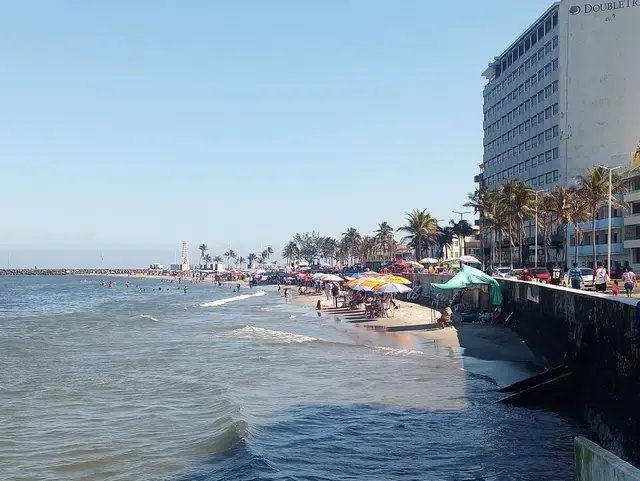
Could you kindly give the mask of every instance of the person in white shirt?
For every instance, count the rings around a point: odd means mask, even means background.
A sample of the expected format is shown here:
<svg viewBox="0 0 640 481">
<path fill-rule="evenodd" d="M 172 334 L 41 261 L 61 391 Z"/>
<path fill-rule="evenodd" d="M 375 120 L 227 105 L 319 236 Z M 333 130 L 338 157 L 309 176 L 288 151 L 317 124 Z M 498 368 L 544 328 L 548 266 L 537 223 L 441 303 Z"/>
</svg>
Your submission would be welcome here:
<svg viewBox="0 0 640 481">
<path fill-rule="evenodd" d="M 637 281 L 636 276 L 631 267 L 626 267 L 626 270 L 622 276 L 624 283 L 625 290 L 628 298 L 630 298 L 634 287 L 637 285 Z"/>
<path fill-rule="evenodd" d="M 594 275 L 594 284 L 596 292 L 600 292 L 604 293 L 607 287 L 608 275 L 606 268 L 602 264 L 602 262 L 598 262 Z"/>
</svg>

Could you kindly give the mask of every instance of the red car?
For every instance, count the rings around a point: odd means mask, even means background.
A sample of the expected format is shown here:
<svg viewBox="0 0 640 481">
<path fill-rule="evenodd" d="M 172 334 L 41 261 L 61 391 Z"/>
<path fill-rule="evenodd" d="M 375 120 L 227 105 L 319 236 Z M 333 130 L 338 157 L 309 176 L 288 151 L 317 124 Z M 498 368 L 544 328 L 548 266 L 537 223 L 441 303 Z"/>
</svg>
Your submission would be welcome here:
<svg viewBox="0 0 640 481">
<path fill-rule="evenodd" d="M 544 283 L 550 283 L 551 278 L 550 273 L 547 268 L 543 267 L 538 267 L 536 268 L 530 268 L 530 272 L 533 278 L 539 282 Z"/>
</svg>

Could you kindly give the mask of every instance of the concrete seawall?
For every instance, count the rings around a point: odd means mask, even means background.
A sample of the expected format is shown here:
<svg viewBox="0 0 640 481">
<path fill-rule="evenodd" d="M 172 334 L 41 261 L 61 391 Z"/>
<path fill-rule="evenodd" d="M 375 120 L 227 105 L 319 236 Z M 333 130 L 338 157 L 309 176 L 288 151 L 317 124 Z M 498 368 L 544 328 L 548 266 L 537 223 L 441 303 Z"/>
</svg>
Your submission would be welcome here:
<svg viewBox="0 0 640 481">
<path fill-rule="evenodd" d="M 582 405 L 586 419 L 598 435 L 603 445 L 617 455 L 640 466 L 640 415 L 640 364 L 638 355 L 625 335 L 631 330 L 636 314 L 637 300 L 609 296 L 528 282 L 500 280 L 505 298 L 505 310 L 514 312 L 510 324 L 538 357 L 550 368 L 560 365 L 572 360 L 579 374 L 576 395 Z"/>
<path fill-rule="evenodd" d="M 640 481 L 640 471 L 632 466 L 596 444 L 582 437 L 577 437 L 574 444 L 575 462 L 576 467 L 575 478 L 576 481 Z"/>
</svg>

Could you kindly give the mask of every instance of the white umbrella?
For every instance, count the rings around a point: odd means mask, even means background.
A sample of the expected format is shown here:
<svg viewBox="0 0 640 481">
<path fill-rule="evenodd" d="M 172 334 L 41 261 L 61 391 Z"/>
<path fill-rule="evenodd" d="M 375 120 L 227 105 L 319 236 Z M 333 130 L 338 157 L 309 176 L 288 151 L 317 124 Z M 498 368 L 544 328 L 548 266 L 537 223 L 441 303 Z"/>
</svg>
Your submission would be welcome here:
<svg viewBox="0 0 640 481">
<path fill-rule="evenodd" d="M 326 273 L 319 272 L 314 274 L 313 273 L 312 279 L 315 280 L 321 279 L 322 277 L 326 275 Z"/>
<path fill-rule="evenodd" d="M 421 264 L 434 264 L 438 263 L 438 260 L 434 258 L 427 257 L 427 258 L 422 259 L 418 262 Z"/>
<path fill-rule="evenodd" d="M 373 289 L 372 287 L 360 285 L 361 284 L 357 284 L 353 286 L 352 285 L 351 289 L 357 291 L 372 291 Z"/>
<path fill-rule="evenodd" d="M 339 282 L 343 281 L 343 278 L 333 274 L 325 274 L 320 277 L 321 280 L 331 282 Z"/>
<path fill-rule="evenodd" d="M 375 288 L 374 292 L 379 293 L 386 294 L 399 293 L 403 293 L 410 292 L 412 289 L 404 285 L 396 283 L 388 283 Z"/>
<path fill-rule="evenodd" d="M 467 255 L 466 255 L 459 257 L 457 260 L 464 263 L 476 264 L 480 264 L 482 263 L 478 259 L 473 256 Z"/>
</svg>

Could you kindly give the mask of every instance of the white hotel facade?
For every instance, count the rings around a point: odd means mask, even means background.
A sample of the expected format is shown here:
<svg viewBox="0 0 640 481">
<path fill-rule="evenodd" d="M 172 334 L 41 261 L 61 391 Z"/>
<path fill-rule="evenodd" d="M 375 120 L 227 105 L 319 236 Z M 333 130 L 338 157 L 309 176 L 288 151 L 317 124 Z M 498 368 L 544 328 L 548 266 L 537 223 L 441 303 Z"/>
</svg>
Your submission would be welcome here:
<svg viewBox="0 0 640 481">
<path fill-rule="evenodd" d="M 587 3 L 576 0 L 563 0 L 555 3 L 503 52 L 493 60 L 482 74 L 488 81 L 484 89 L 484 154 L 480 172 L 474 180 L 481 185 L 496 187 L 510 179 L 526 181 L 537 190 L 548 190 L 558 185 L 570 185 L 575 177 L 593 165 L 626 166 L 631 163 L 640 134 L 640 0 L 622 0 L 600 3 Z M 614 211 L 612 237 L 612 265 L 640 265 L 640 214 L 640 197 L 640 192 L 625 195 L 625 200 L 632 205 L 629 213 Z M 592 260 L 590 223 L 581 245 L 576 247 L 574 232 L 569 232 L 569 259 L 573 258 L 577 247 L 580 263 L 585 265 Z M 597 222 L 596 249 L 598 259 L 606 260 L 608 239 L 607 232 L 608 223 L 607 210 L 602 208 Z M 533 247 L 533 225 L 526 228 L 525 245 Z M 565 242 L 557 231 L 551 241 L 559 249 Z M 531 256 L 524 260 L 533 262 L 534 249 L 530 249 Z"/>
</svg>

